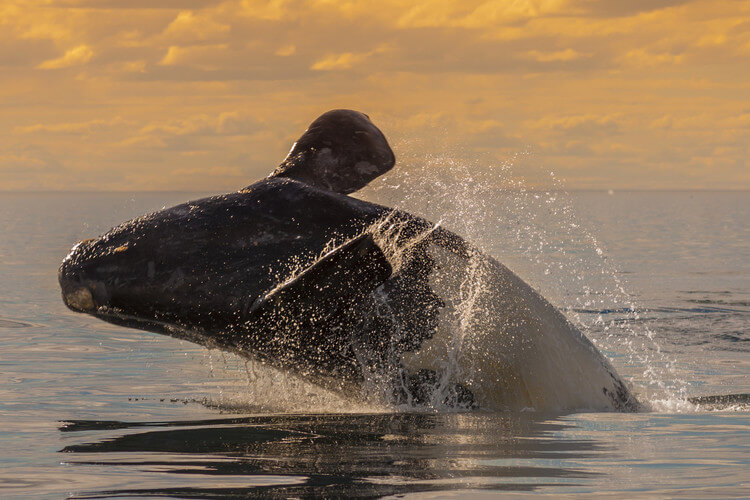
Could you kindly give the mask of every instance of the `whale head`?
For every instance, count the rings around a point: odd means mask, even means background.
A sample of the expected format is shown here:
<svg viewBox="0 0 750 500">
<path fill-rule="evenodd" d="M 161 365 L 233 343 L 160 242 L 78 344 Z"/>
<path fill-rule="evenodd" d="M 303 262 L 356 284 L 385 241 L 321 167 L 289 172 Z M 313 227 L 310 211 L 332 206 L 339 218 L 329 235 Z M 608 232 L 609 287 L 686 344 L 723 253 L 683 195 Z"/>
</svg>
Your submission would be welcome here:
<svg viewBox="0 0 750 500">
<path fill-rule="evenodd" d="M 126 310 L 140 317 L 147 315 L 164 320 L 177 316 L 197 316 L 235 314 L 238 293 L 247 297 L 258 293 L 257 288 L 271 287 L 279 266 L 259 264 L 279 260 L 279 248 L 285 248 L 290 254 L 325 247 L 333 227 L 348 227 L 356 218 L 346 210 L 329 208 L 344 203 L 336 193 L 351 193 L 394 167 L 395 157 L 383 134 L 364 113 L 350 110 L 331 110 L 314 120 L 293 146 L 288 156 L 268 178 L 238 192 L 188 203 L 147 215 L 120 225 L 101 237 L 79 242 L 60 266 L 59 277 L 65 304 L 75 311 L 96 314 L 104 308 Z M 236 284 L 226 276 L 242 276 Z M 184 311 L 174 311 L 179 304 L 186 306 Z M 307 217 L 309 222 L 300 226 L 301 217 Z"/>
<path fill-rule="evenodd" d="M 250 305 L 301 266 L 313 263 L 332 239 L 339 242 L 357 235 L 371 219 L 379 216 L 379 210 L 363 211 L 334 192 L 309 188 L 304 184 L 280 178 L 262 180 L 245 191 L 195 200 L 139 217 L 119 225 L 100 237 L 82 241 L 73 247 L 59 268 L 58 275 L 64 302 L 70 309 L 105 318 L 116 313 L 153 321 L 188 324 L 206 329 L 214 325 L 241 322 Z"/>
<path fill-rule="evenodd" d="M 389 171 L 395 165 L 395 156 L 383 134 L 370 120 L 368 116 L 360 112 L 350 110 L 340 109 L 326 112 L 314 121 L 295 143 L 286 158 L 270 176 L 290 178 L 319 188 L 346 194 L 359 190 L 375 178 Z"/>
</svg>

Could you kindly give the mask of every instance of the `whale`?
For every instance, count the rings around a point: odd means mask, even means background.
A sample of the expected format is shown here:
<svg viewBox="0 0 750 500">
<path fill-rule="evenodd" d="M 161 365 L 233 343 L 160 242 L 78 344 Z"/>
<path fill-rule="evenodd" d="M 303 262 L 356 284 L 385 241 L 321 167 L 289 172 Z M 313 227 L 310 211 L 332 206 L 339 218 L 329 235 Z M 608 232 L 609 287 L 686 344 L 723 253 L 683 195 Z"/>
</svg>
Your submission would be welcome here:
<svg viewBox="0 0 750 500">
<path fill-rule="evenodd" d="M 255 360 L 353 398 L 375 393 L 389 404 L 470 409 L 560 411 L 576 410 L 635 411 L 642 407 L 628 386 L 596 346 L 558 310 L 509 269 L 450 230 L 417 215 L 349 196 L 394 167 L 396 158 L 381 130 L 364 113 L 342 109 L 329 111 L 312 122 L 272 174 L 238 191 L 191 201 L 138 217 L 119 225 L 99 237 L 78 242 L 60 264 L 58 275 L 63 301 L 69 309 L 112 323 L 171 336 Z"/>
</svg>

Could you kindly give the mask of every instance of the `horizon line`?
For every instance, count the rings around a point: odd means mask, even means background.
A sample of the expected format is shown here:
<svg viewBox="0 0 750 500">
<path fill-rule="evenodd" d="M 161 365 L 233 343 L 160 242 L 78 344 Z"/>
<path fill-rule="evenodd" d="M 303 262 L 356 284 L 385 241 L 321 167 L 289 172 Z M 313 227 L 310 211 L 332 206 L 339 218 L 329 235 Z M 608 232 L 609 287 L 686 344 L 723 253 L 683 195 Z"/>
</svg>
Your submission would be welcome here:
<svg viewBox="0 0 750 500">
<path fill-rule="evenodd" d="M 750 192 L 750 188 L 646 188 L 565 188 L 561 189 L 551 188 L 541 188 L 537 187 L 524 189 L 512 188 L 498 188 L 498 190 L 513 191 L 542 192 L 600 192 L 607 193 L 611 190 L 613 193 L 622 192 L 738 192 Z M 0 194 L 137 194 L 171 194 L 194 193 L 203 193 L 216 192 L 209 190 L 74 190 L 6 190 L 0 189 Z M 234 191 L 225 191 L 217 192 L 217 194 L 222 194 L 238 192 L 242 189 Z"/>
</svg>

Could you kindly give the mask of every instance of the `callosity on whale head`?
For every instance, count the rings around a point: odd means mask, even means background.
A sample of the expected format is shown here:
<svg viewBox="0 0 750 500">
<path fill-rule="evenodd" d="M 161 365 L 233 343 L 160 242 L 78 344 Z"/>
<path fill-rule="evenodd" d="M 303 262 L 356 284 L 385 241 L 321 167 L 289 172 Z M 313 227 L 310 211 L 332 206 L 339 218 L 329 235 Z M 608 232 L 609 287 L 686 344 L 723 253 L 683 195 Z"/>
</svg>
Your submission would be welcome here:
<svg viewBox="0 0 750 500">
<path fill-rule="evenodd" d="M 410 214 L 346 196 L 392 168 L 396 159 L 381 131 L 362 112 L 336 109 L 316 119 L 293 147 L 287 158 L 270 176 L 238 192 L 192 201 L 131 220 L 96 238 L 76 244 L 58 269 L 64 303 L 70 308 L 118 324 L 159 332 L 260 360 L 278 368 L 296 373 L 320 385 L 358 395 L 367 379 L 387 384 L 393 402 L 501 409 L 571 410 L 576 409 L 638 409 L 638 404 L 609 363 L 586 338 L 553 307 L 512 272 L 453 233 Z M 466 286 L 478 269 L 483 268 L 480 293 L 471 293 L 471 311 L 465 304 Z M 458 343 L 455 329 L 463 329 Z"/>
</svg>

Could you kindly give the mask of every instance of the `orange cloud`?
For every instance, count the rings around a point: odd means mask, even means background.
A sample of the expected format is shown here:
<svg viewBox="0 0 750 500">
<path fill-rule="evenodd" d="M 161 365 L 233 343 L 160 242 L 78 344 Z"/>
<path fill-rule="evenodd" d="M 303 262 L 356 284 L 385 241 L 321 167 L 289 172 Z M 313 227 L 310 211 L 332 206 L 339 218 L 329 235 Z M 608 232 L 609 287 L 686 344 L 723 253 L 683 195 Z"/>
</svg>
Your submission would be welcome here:
<svg viewBox="0 0 750 500">
<path fill-rule="evenodd" d="M 231 30 L 231 26 L 217 22 L 204 15 L 197 15 L 190 11 L 182 11 L 177 16 L 166 28 L 163 34 L 168 39 L 185 43 L 194 43 L 214 39 L 223 39 Z"/>
<path fill-rule="evenodd" d="M 566 49 L 561 51 L 542 52 L 535 50 L 528 51 L 523 54 L 526 57 L 541 62 L 571 61 L 585 57 L 589 57 L 590 55 L 580 53 L 572 49 Z"/>
<path fill-rule="evenodd" d="M 389 49 L 383 45 L 368 52 L 359 53 L 346 52 L 337 54 L 330 54 L 312 64 L 311 69 L 318 71 L 325 71 L 345 69 L 349 69 L 362 63 L 374 55 L 384 53 Z"/>
<path fill-rule="evenodd" d="M 86 45 L 80 45 L 66 51 L 64 55 L 55 59 L 45 61 L 38 65 L 37 67 L 41 69 L 57 69 L 75 66 L 84 65 L 93 57 L 94 53 L 92 49 Z"/>
<path fill-rule="evenodd" d="M 399 158 L 449 157 L 502 163 L 528 149 L 573 187 L 643 187 L 748 188 L 750 63 L 750 0 L 654 0 L 646 3 L 587 0 L 520 0 L 506 3 L 489 0 L 384 0 L 377 5 L 360 0 L 206 0 L 200 3 L 165 0 L 110 0 L 93 3 L 89 0 L 5 1 L 0 3 L 0 100 L 6 104 L 0 122 L 0 189 L 228 189 L 266 174 L 283 158 L 294 140 L 317 114 L 335 107 L 357 108 L 369 113 L 390 137 Z"/>
</svg>

